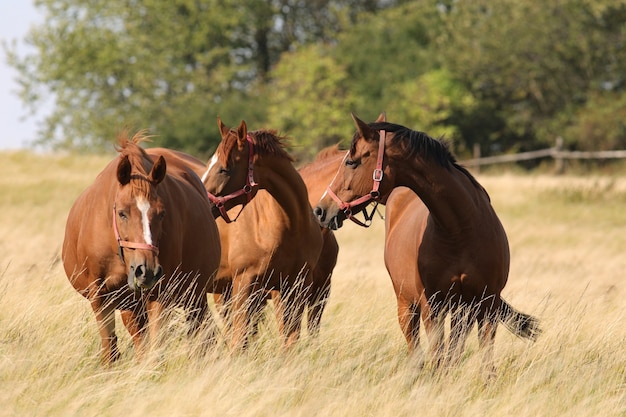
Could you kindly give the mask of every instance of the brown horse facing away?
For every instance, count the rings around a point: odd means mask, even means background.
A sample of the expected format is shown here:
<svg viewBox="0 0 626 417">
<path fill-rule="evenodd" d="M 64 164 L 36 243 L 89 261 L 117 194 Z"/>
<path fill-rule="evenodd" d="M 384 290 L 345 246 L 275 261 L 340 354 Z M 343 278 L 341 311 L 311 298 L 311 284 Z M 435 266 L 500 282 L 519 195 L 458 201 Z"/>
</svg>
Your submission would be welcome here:
<svg viewBox="0 0 626 417">
<path fill-rule="evenodd" d="M 102 358 L 106 364 L 119 358 L 115 328 L 115 309 L 121 310 L 122 320 L 132 337 L 136 352 L 141 353 L 147 324 L 151 341 L 155 341 L 161 315 L 165 307 L 178 305 L 187 309 L 192 332 L 197 331 L 210 316 L 206 294 L 212 287 L 214 274 L 219 265 L 220 245 L 216 224 L 210 213 L 211 207 L 200 179 L 183 161 L 191 157 L 178 152 L 162 149 L 143 150 L 139 143 L 146 139 L 141 131 L 129 140 L 124 134 L 119 137 L 118 157 L 108 164 L 92 184 L 77 199 L 68 215 L 62 256 L 65 271 L 70 282 L 79 293 L 88 299 L 95 314 L 102 342 Z"/>
<path fill-rule="evenodd" d="M 292 164 L 292 159 L 283 148 L 282 139 L 273 132 L 264 130 L 249 132 L 243 120 L 238 129 L 229 129 L 218 119 L 222 139 L 202 178 L 206 189 L 216 204 L 214 215 L 223 215 L 217 220 L 222 246 L 222 257 L 217 279 L 232 280 L 232 293 L 226 302 L 231 304 L 232 328 L 231 347 L 236 350 L 245 347 L 256 322 L 256 317 L 264 305 L 268 291 L 276 291 L 281 295 L 275 298 L 280 330 L 285 347 L 289 347 L 298 339 L 305 305 L 313 305 L 312 300 L 321 295 L 313 284 L 314 273 L 323 245 L 322 234 L 312 212 L 304 182 Z M 227 211 L 239 204 L 245 205 L 232 223 Z M 308 312 L 312 318 L 321 314 Z M 321 297 L 327 297 L 327 292 L 322 291 Z"/>
<path fill-rule="evenodd" d="M 397 296 L 399 321 L 410 350 L 419 349 L 419 326 L 421 313 L 429 339 L 436 366 L 443 364 L 444 342 L 443 319 L 449 310 L 452 314 L 452 328 L 448 350 L 451 364 L 458 361 L 473 320 L 479 323 L 479 343 L 484 352 L 483 365 L 492 371 L 493 344 L 497 323 L 500 319 L 516 335 L 534 340 L 539 332 L 537 319 L 517 311 L 499 297 L 509 274 L 509 249 L 505 232 L 490 203 L 488 195 L 469 172 L 457 164 L 444 143 L 401 126 L 385 122 L 382 114 L 376 122 L 368 125 L 355 117 L 357 128 L 350 150 L 330 178 L 329 192 L 323 196 L 315 210 L 321 225 L 340 228 L 348 210 L 357 210 L 369 201 L 364 197 L 355 207 L 348 204 L 370 194 L 374 200 L 387 205 L 386 223 L 385 261 Z"/>
</svg>

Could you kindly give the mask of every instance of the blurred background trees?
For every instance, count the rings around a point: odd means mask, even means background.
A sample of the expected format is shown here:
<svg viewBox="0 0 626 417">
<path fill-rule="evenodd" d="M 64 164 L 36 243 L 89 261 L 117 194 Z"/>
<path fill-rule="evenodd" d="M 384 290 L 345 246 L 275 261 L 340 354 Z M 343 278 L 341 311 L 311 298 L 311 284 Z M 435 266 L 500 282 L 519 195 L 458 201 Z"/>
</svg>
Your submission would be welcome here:
<svg viewBox="0 0 626 417">
<path fill-rule="evenodd" d="M 323 146 L 352 138 L 350 111 L 369 121 L 386 110 L 388 120 L 452 140 L 456 154 L 468 156 L 476 142 L 485 154 L 522 151 L 552 146 L 555 136 L 562 136 L 570 149 L 593 150 L 626 149 L 626 0 L 555 0 L 547 3 L 530 0 L 444 0 L 440 1 L 346 0 L 105 0 L 39 0 L 36 5 L 46 14 L 45 24 L 31 30 L 27 39 L 37 52 L 22 57 L 5 47 L 10 64 L 19 70 L 22 99 L 35 109 L 50 94 L 56 101 L 38 143 L 50 148 L 89 150 L 111 149 L 116 133 L 122 128 L 148 128 L 155 136 L 153 145 L 173 147 L 203 156 L 211 152 L 219 141 L 216 116 L 233 126 L 244 118 L 251 129 L 270 127 L 288 135 L 298 159 L 307 160 Z"/>
</svg>

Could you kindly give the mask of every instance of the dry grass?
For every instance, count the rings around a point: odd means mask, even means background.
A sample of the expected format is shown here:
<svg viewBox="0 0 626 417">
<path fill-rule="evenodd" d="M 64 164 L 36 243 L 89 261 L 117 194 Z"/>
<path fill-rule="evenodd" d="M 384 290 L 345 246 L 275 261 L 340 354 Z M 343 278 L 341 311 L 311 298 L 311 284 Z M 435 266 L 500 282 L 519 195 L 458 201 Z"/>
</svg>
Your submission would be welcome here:
<svg viewBox="0 0 626 417">
<path fill-rule="evenodd" d="M 496 344 L 497 379 L 486 385 L 480 375 L 475 331 L 460 366 L 444 374 L 433 374 L 429 367 L 420 370 L 408 356 L 395 316 L 395 300 L 382 259 L 383 224 L 379 219 L 369 231 L 348 225 L 338 233 L 341 249 L 330 301 L 318 340 L 304 338 L 292 352 L 280 354 L 274 322 L 268 319 L 252 349 L 243 355 L 231 356 L 221 346 L 204 356 L 194 355 L 194 342 L 183 338 L 174 319 L 165 344 L 149 361 L 136 363 L 127 333 L 120 331 L 123 360 L 109 369 L 99 366 L 99 342 L 94 319 L 87 302 L 72 290 L 64 275 L 59 257 L 66 215 L 74 199 L 108 161 L 108 157 L 45 157 L 22 153 L 0 153 L 0 386 L 0 415 L 39 416 L 142 416 L 202 415 L 213 416 L 450 416 L 454 415 L 525 416 L 626 416 L 626 305 L 623 272 L 626 265 L 626 179 L 603 177 L 586 178 L 510 175 L 481 177 L 507 230 L 512 250 L 511 276 L 503 296 L 517 308 L 540 317 L 544 333 L 534 345 L 518 339 L 500 328 Z"/>
</svg>

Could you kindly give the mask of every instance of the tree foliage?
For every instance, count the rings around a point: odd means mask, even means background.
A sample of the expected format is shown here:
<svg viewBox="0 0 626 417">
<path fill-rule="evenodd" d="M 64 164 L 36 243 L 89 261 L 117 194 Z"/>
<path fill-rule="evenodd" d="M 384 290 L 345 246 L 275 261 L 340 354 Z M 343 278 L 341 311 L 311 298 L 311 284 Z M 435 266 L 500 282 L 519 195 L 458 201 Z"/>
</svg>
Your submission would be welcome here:
<svg viewBox="0 0 626 417">
<path fill-rule="evenodd" d="M 483 137 L 488 143 L 495 144 L 500 148 L 528 148 L 551 145 L 554 137 L 562 134 L 580 108 L 585 106 L 592 95 L 624 89 L 626 49 L 626 10 L 624 2 L 614 2 L 610 7 L 604 2 L 592 0 L 558 0 L 547 2 L 503 0 L 495 2 L 480 0 L 454 2 L 444 18 L 444 31 L 439 43 L 443 65 L 472 93 L 485 112 L 491 113 L 494 123 L 502 127 Z M 572 138 L 571 143 L 582 142 L 584 137 Z"/>
<path fill-rule="evenodd" d="M 292 137 L 293 152 L 306 159 L 327 144 L 351 137 L 350 111 L 372 121 L 381 111 L 387 111 L 389 120 L 453 140 L 456 152 L 466 152 L 477 142 L 485 153 L 515 151 L 552 145 L 555 136 L 563 136 L 571 149 L 626 148 L 623 93 L 626 87 L 626 0 L 557 0 L 545 3 L 528 0 L 425 1 L 361 0 L 169 0 L 38 0 L 36 4 L 46 15 L 45 24 L 30 30 L 27 40 L 37 51 L 23 58 L 7 47 L 9 62 L 19 70 L 23 101 L 35 108 L 50 94 L 57 101 L 39 141 L 47 146 L 77 149 L 98 149 L 109 146 L 119 128 L 150 128 L 157 144 L 199 153 L 209 152 L 220 138 L 214 120 L 218 115 L 229 125 L 245 119 L 250 127 L 273 127 Z"/>
<path fill-rule="evenodd" d="M 274 81 L 267 86 L 267 95 L 271 97 L 271 103 L 268 110 L 268 126 L 279 126 L 293 138 L 292 142 L 295 146 L 291 150 L 302 159 L 312 158 L 319 149 L 346 139 L 353 131 L 345 110 L 351 108 L 350 95 L 345 86 L 347 75 L 346 70 L 327 54 L 324 47 L 319 45 L 312 45 L 293 53 L 285 54 L 273 72 Z"/>
</svg>

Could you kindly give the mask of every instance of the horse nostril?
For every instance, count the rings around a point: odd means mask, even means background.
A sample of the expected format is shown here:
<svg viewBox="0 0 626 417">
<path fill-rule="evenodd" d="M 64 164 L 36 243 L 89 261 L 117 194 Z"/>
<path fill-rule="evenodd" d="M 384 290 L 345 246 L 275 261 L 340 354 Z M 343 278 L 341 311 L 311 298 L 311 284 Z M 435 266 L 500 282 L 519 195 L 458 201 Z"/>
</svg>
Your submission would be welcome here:
<svg viewBox="0 0 626 417">
<path fill-rule="evenodd" d="M 142 278 L 144 275 L 144 268 L 142 265 L 138 265 L 135 270 L 135 277 L 138 278 Z"/>
<path fill-rule="evenodd" d="M 319 220 L 324 221 L 325 219 L 325 212 L 321 207 L 317 206 L 316 206 L 314 210 L 314 213 Z"/>
</svg>

